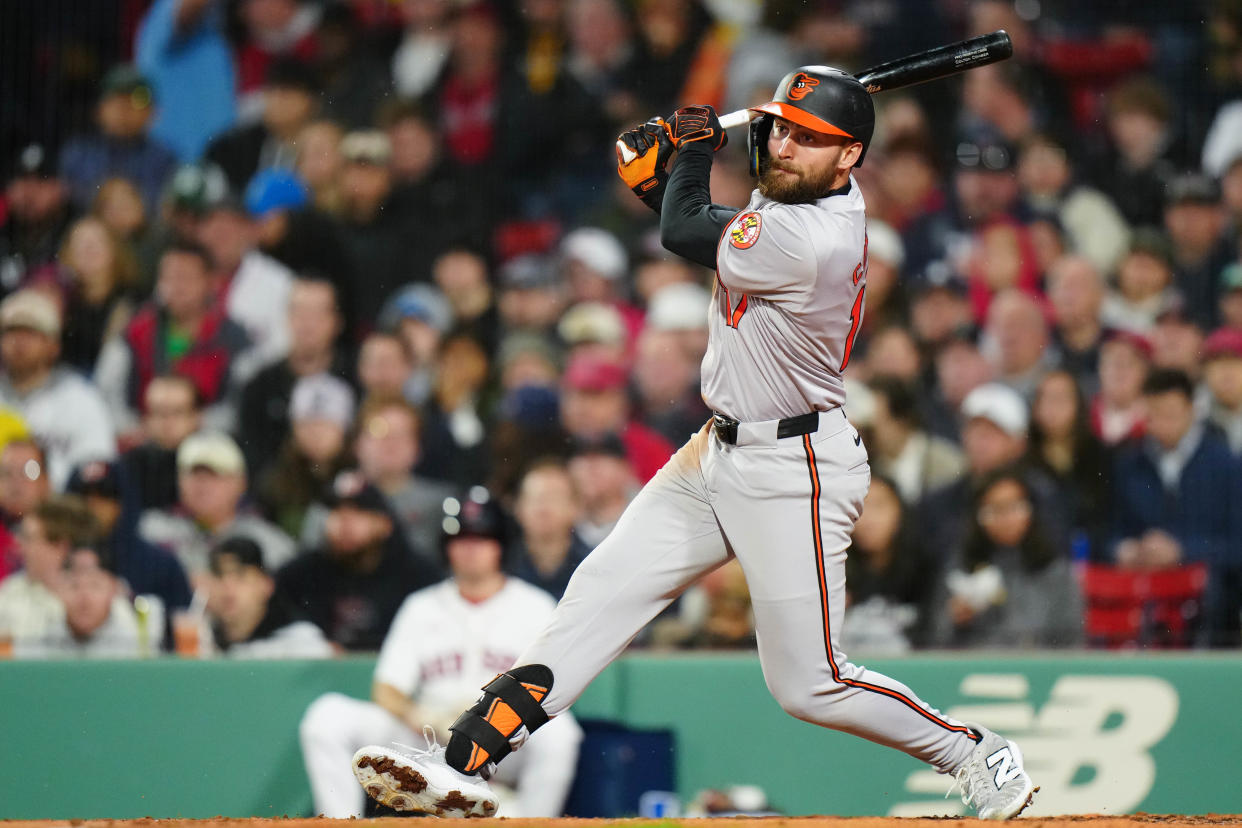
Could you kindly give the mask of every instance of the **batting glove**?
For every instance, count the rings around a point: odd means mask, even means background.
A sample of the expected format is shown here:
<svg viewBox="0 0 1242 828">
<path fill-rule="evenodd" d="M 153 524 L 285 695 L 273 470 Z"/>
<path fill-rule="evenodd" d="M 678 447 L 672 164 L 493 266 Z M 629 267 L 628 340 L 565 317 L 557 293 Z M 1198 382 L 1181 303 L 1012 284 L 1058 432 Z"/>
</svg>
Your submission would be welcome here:
<svg viewBox="0 0 1242 828">
<path fill-rule="evenodd" d="M 727 143 L 727 133 L 722 128 L 713 107 L 706 105 L 693 105 L 678 109 L 668 121 L 667 127 L 672 144 L 679 149 L 685 143 L 707 140 L 713 151 L 720 151 Z"/>
<path fill-rule="evenodd" d="M 674 148 L 663 119 L 656 117 L 636 128 L 623 133 L 618 137 L 617 156 L 617 170 L 619 175 L 637 196 L 658 211 L 668 177 L 666 167 Z M 632 154 L 627 162 L 623 148 Z"/>
</svg>

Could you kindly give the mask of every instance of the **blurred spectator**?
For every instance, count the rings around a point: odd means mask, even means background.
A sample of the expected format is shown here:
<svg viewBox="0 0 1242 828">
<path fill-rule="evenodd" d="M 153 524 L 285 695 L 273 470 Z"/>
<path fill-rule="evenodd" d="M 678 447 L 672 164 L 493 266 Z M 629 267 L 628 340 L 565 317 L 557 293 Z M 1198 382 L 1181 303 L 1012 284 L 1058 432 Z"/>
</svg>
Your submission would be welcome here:
<svg viewBox="0 0 1242 828">
<path fill-rule="evenodd" d="M 499 336 L 499 312 L 496 306 L 487 263 L 482 255 L 467 248 L 453 248 L 439 255 L 433 264 L 433 281 L 447 299 L 452 310 L 454 326 L 464 330 L 484 344 L 489 353 L 494 353 Z"/>
<path fill-rule="evenodd" d="M 626 372 L 621 364 L 586 354 L 571 357 L 562 382 L 561 415 L 562 424 L 570 436 L 577 439 L 594 440 L 614 433 L 621 439 L 632 467 L 640 482 L 648 481 L 672 455 L 673 447 L 665 438 L 632 417 L 626 387 Z"/>
<path fill-rule="evenodd" d="M 912 534 L 905 504 L 895 484 L 881 473 L 872 478 L 846 557 L 847 605 L 843 637 L 856 649 L 897 654 L 921 645 L 925 636 L 920 619 L 933 587 L 928 564 L 922 559 Z"/>
<path fill-rule="evenodd" d="M 316 32 L 318 43 L 315 64 L 322 81 L 322 108 L 325 115 L 349 128 L 360 129 L 373 124 L 380 101 L 391 94 L 391 80 L 388 70 L 374 48 L 369 48 L 353 7 L 346 3 L 325 5 Z"/>
<path fill-rule="evenodd" d="M 951 276 L 942 280 L 917 281 L 904 287 L 909 296 L 910 308 L 910 331 L 921 346 L 933 350 L 948 342 L 952 338 L 971 333 L 975 326 L 972 309 L 967 297 L 968 288 L 963 279 Z"/>
<path fill-rule="evenodd" d="M 248 375 L 287 355 L 290 344 L 289 302 L 294 274 L 286 265 L 258 249 L 258 229 L 239 202 L 223 192 L 204 205 L 193 236 L 209 253 L 213 267 L 214 290 L 229 319 L 244 330 L 251 344 L 239 369 L 243 375 Z"/>
<path fill-rule="evenodd" d="M 86 544 L 69 549 L 64 563 L 59 593 L 64 605 L 63 619 L 42 640 L 16 649 L 17 656 L 41 658 L 102 658 L 115 659 L 136 658 L 159 650 L 158 639 L 152 647 L 149 631 L 129 600 L 117 576 L 110 551 L 104 545 Z"/>
<path fill-rule="evenodd" d="M 359 320 L 372 320 L 378 315 L 385 299 L 406 281 L 408 260 L 415 248 L 408 236 L 408 217 L 401 214 L 392 201 L 391 147 L 387 134 L 377 130 L 350 132 L 342 140 L 340 150 L 344 163 L 341 173 L 341 236 L 349 263 L 350 272 L 357 276 L 352 286 L 351 307 Z"/>
<path fill-rule="evenodd" d="M 888 377 L 878 377 L 868 385 L 874 399 L 875 410 L 867 447 L 875 474 L 888 480 L 895 486 L 902 502 L 915 505 L 927 494 L 956 480 L 964 472 L 965 464 L 962 453 L 950 440 L 926 433 L 921 426 L 916 386 Z"/>
<path fill-rule="evenodd" d="M 51 263 L 55 259 L 65 230 L 73 218 L 73 210 L 70 204 L 68 183 L 57 174 L 49 149 L 41 144 L 33 143 L 21 148 L 7 173 L 4 194 L 5 209 L 0 212 L 0 292 L 7 294 L 20 286 L 31 272 Z"/>
<path fill-rule="evenodd" d="M 236 444 L 228 435 L 217 432 L 200 431 L 183 440 L 177 452 L 179 502 L 170 510 L 149 509 L 139 518 L 138 533 L 141 538 L 174 554 L 189 575 L 192 585 L 199 588 L 208 581 L 208 560 L 211 547 L 223 538 L 238 536 L 251 538 L 262 548 L 266 565 L 272 570 L 290 559 L 295 551 L 293 542 L 283 532 L 241 504 L 247 485 L 244 460 Z"/>
<path fill-rule="evenodd" d="M 863 321 L 855 341 L 855 351 L 865 351 L 864 343 L 869 332 L 892 326 L 905 326 L 909 319 L 908 299 L 901 283 L 901 276 L 905 257 L 904 246 L 900 236 L 893 228 L 883 221 L 868 221 L 866 236 L 867 241 L 866 310 Z"/>
<path fill-rule="evenodd" d="M 364 396 L 376 395 L 383 396 L 403 396 L 405 390 L 415 377 L 412 356 L 406 340 L 397 334 L 382 331 L 372 333 L 363 341 L 358 351 L 357 368 L 357 377 Z"/>
<path fill-rule="evenodd" d="M 576 534 L 591 548 L 597 546 L 609 533 L 640 487 L 623 442 L 616 435 L 606 434 L 596 438 L 576 439 L 572 445 L 567 467 L 580 500 L 581 512 L 575 528 Z"/>
<path fill-rule="evenodd" d="M 984 350 L 991 358 L 996 370 L 996 380 L 1009 386 L 1029 400 L 1033 395 L 1036 384 L 1051 359 L 1048 325 L 1041 303 L 1028 294 L 1009 289 L 999 293 L 994 297 L 988 310 Z"/>
<path fill-rule="evenodd" d="M 210 550 L 211 581 L 208 604 L 215 648 L 230 658 L 256 659 L 325 658 L 333 655 L 334 650 L 318 627 L 309 621 L 281 595 L 275 592 L 275 581 L 264 563 L 262 551 L 253 540 L 233 536 L 222 541 Z"/>
<path fill-rule="evenodd" d="M 1223 328 L 1214 332 L 1205 340 L 1203 348 L 1204 376 L 1204 392 L 1200 398 L 1207 421 L 1219 428 L 1225 436 L 1232 452 L 1242 458 L 1242 331 Z"/>
<path fill-rule="evenodd" d="M 510 547 L 506 568 L 508 572 L 544 590 L 559 601 L 574 571 L 592 549 L 575 534 L 574 527 L 579 515 L 578 499 L 572 478 L 565 464 L 559 460 L 538 461 L 529 467 L 522 478 L 514 507 L 514 514 L 522 534 Z"/>
<path fill-rule="evenodd" d="M 339 216 L 342 205 L 341 182 L 341 171 L 344 161 L 341 155 L 340 146 L 345 133 L 342 127 L 334 121 L 322 119 L 310 122 L 302 129 L 297 138 L 298 154 L 295 170 L 297 177 L 303 181 L 311 192 L 311 203 L 314 208 L 332 216 Z"/>
<path fill-rule="evenodd" d="M 920 215 L 942 212 L 945 208 L 947 195 L 943 186 L 938 155 L 928 137 L 918 130 L 897 133 L 884 143 L 885 163 L 875 172 L 882 192 L 889 202 L 886 220 L 903 236 Z M 910 104 L 920 115 L 917 105 Z M 887 112 L 892 112 L 891 105 Z"/>
<path fill-rule="evenodd" d="M 567 304 L 567 291 L 554 262 L 548 257 L 525 253 L 505 263 L 498 272 L 499 290 L 497 306 L 501 322 L 507 332 L 523 332 L 545 335 L 553 331 Z"/>
<path fill-rule="evenodd" d="M 968 394 L 961 404 L 962 445 L 966 463 L 966 475 L 924 497 L 919 507 L 917 527 L 924 542 L 924 551 L 944 563 L 947 556 L 964 547 L 964 534 L 971 523 L 970 511 L 972 499 L 987 476 L 1000 468 L 1020 462 L 1028 449 L 1029 411 L 1026 401 L 1016 391 L 1000 383 L 990 382 L 977 387 Z M 1040 518 L 1041 530 L 1056 550 L 1068 543 L 1065 504 L 1053 481 L 1036 468 L 1026 466 L 1021 469 L 1024 485 L 1036 501 Z"/>
<path fill-rule="evenodd" d="M 140 262 L 139 278 L 135 293 L 141 296 L 148 296 L 153 289 L 159 258 L 167 246 L 181 239 L 194 239 L 205 245 L 215 260 L 229 261 L 228 247 L 216 248 L 220 240 L 201 235 L 201 226 L 206 216 L 224 202 L 231 201 L 227 179 L 218 165 L 205 162 L 180 165 L 173 173 L 163 195 L 163 201 L 147 236 L 135 249 Z M 237 239 L 229 230 L 228 245 L 245 245 L 246 241 Z"/>
<path fill-rule="evenodd" d="M 1106 126 L 1111 145 L 1110 156 L 1095 165 L 1098 184 L 1103 192 L 1110 197 L 1132 227 L 1160 225 L 1165 202 L 1165 186 L 1175 172 L 1172 154 L 1173 138 L 1170 125 L 1170 104 L 1163 90 L 1152 80 L 1140 77 L 1123 81 L 1110 92 L 1106 117 Z"/>
<path fill-rule="evenodd" d="M 638 338 L 632 375 L 635 387 L 640 421 L 674 446 L 680 446 L 699 430 L 711 415 L 699 393 L 699 361 L 687 352 L 677 331 L 648 327 Z"/>
<path fill-rule="evenodd" d="M 20 567 L 20 559 L 17 548 L 17 537 L 20 524 L 25 515 L 29 514 L 51 494 L 43 449 L 27 435 L 20 435 L 8 440 L 0 451 L 0 580 Z"/>
<path fill-rule="evenodd" d="M 721 101 L 685 94 L 697 60 L 702 56 L 701 47 L 708 41 L 712 26 L 704 6 L 689 0 L 642 0 L 635 10 L 633 18 L 636 36 L 633 40 L 633 51 L 625 75 L 627 84 L 639 101 L 637 113 L 671 113 L 686 100 L 693 99 L 715 104 Z M 723 81 L 729 55 L 725 50 L 720 63 L 712 61 L 707 71 L 716 76 L 712 79 L 718 84 Z"/>
<path fill-rule="evenodd" d="M 1222 326 L 1235 330 L 1242 330 L 1242 263 L 1234 263 L 1225 268 L 1221 274 L 1221 294 L 1219 302 L 1219 308 Z"/>
<path fill-rule="evenodd" d="M 123 452 L 119 461 L 122 470 L 122 480 L 126 486 L 125 505 L 139 515 L 147 509 L 169 509 L 177 503 L 177 450 L 184 439 L 198 430 L 202 424 L 202 406 L 197 387 L 190 378 L 177 374 L 162 374 L 153 378 L 147 387 L 143 403 L 142 442 Z"/>
<path fill-rule="evenodd" d="M 343 380 L 327 374 L 316 374 L 299 378 L 292 389 L 289 407 L 290 432 L 273 461 L 257 481 L 256 494 L 262 511 L 290 537 L 301 537 L 308 509 L 325 487 L 349 464 L 346 437 L 353 425 L 355 405 L 353 389 Z"/>
<path fill-rule="evenodd" d="M 289 407 L 294 386 L 300 378 L 321 374 L 329 374 L 341 379 L 349 379 L 353 374 L 344 350 L 338 344 L 343 325 L 333 283 L 327 279 L 304 276 L 292 280 L 287 307 L 287 325 L 290 335 L 289 349 L 285 358 L 264 368 L 246 383 L 241 391 L 238 422 L 239 442 L 246 456 L 248 468 L 256 480 L 262 476 L 289 434 Z"/>
<path fill-rule="evenodd" d="M 1225 232 L 1226 226 L 1219 187 L 1215 181 L 1201 174 L 1191 173 L 1173 179 L 1168 183 L 1164 222 L 1171 245 L 1171 262 L 1174 270 L 1176 287 L 1186 301 L 1186 312 L 1201 328 L 1210 329 L 1216 324 L 1220 273 L 1229 262 L 1237 258 L 1237 250 L 1231 251 Z"/>
<path fill-rule="evenodd" d="M 442 572 L 443 562 L 438 552 L 441 510 L 444 499 L 453 494 L 453 486 L 412 473 L 419 462 L 422 449 L 420 436 L 422 421 L 417 409 L 399 396 L 374 396 L 366 399 L 359 411 L 357 435 L 353 444 L 359 470 L 368 483 L 380 491 L 414 555 L 427 571 Z"/>
<path fill-rule="evenodd" d="M 435 95 L 443 144 L 447 157 L 459 168 L 484 187 L 480 194 L 494 197 L 499 191 L 495 181 L 486 181 L 487 172 L 496 173 L 499 147 L 498 122 L 502 103 L 500 95 L 502 80 L 504 33 L 494 8 L 487 4 L 473 4 L 458 11 L 449 30 L 450 50 L 447 65 L 437 81 Z"/>
<path fill-rule="evenodd" d="M 430 284 L 411 284 L 389 297 L 378 317 L 378 328 L 395 333 L 406 344 L 406 352 L 411 362 L 411 373 L 404 383 L 403 392 L 406 399 L 417 405 L 425 404 L 433 390 L 436 366 L 443 336 L 449 331 L 452 320 L 452 310 L 441 292 Z"/>
<path fill-rule="evenodd" d="M 1091 404 L 1091 423 L 1093 432 L 1108 446 L 1115 446 L 1129 439 L 1141 436 L 1144 428 L 1144 411 L 1142 399 L 1142 388 L 1150 367 L 1152 352 L 1150 341 L 1141 335 L 1122 330 L 1114 330 L 1107 334 L 1100 347 L 1099 369 L 1100 391 Z"/>
<path fill-rule="evenodd" d="M 868 345 L 862 376 L 870 379 L 885 377 L 907 382 L 917 382 L 923 371 L 922 358 L 923 354 L 910 331 L 901 326 L 892 326 L 874 332 Z"/>
<path fill-rule="evenodd" d="M 332 643 L 350 651 L 373 651 L 378 649 L 402 601 L 411 592 L 435 582 L 440 575 L 421 566 L 410 553 L 402 533 L 397 530 L 382 494 L 354 472 L 341 473 L 322 496 L 327 509 L 323 546 L 304 553 L 276 573 L 277 595 L 307 614 Z"/>
<path fill-rule="evenodd" d="M 321 5 L 303 0 L 241 0 L 237 9 L 245 30 L 240 43 L 234 47 L 240 95 L 239 110 L 242 121 L 252 121 L 256 111 L 262 111 L 267 121 L 267 110 L 272 104 L 270 93 L 273 86 L 289 72 L 301 69 L 307 78 L 312 77 L 308 66 L 318 53 L 316 31 L 323 9 Z"/>
<path fill-rule="evenodd" d="M 135 429 L 147 386 L 156 375 L 175 371 L 192 379 L 205 406 L 212 407 L 204 416 L 221 427 L 231 427 L 237 415 L 229 395 L 236 391 L 235 360 L 250 345 L 244 329 L 228 318 L 213 296 L 212 262 L 206 249 L 193 242 L 181 241 L 169 246 L 161 257 L 154 298 L 139 310 L 122 335 L 108 342 L 99 356 L 95 379 L 109 399 L 111 418 L 124 432 Z"/>
<path fill-rule="evenodd" d="M 651 643 L 658 647 L 674 647 L 691 650 L 755 649 L 756 645 L 753 611 L 748 586 L 740 564 L 734 559 L 707 573 L 681 595 L 675 616 L 659 618 L 652 624 Z"/>
<path fill-rule="evenodd" d="M 134 267 L 138 268 L 144 260 L 143 256 L 154 242 L 153 225 L 147 218 L 155 213 L 148 214 L 137 189 L 130 180 L 120 177 L 112 177 L 103 182 L 91 206 L 91 214 L 99 219 L 107 229 L 135 255 Z M 137 283 L 139 274 L 134 272 L 130 274 L 132 282 Z M 170 188 L 166 186 L 161 198 L 166 200 Z"/>
<path fill-rule="evenodd" d="M 554 343 L 545 337 L 525 332 L 516 332 L 508 335 L 501 342 L 497 357 L 501 390 L 508 395 L 523 389 L 550 390 L 554 398 L 560 376 L 560 354 Z"/>
<path fill-rule="evenodd" d="M 1100 322 L 1101 308 L 1104 298 L 1104 284 L 1099 270 L 1084 256 L 1066 255 L 1056 260 L 1047 273 L 1047 293 L 1053 318 L 1052 341 L 1057 366 L 1071 374 L 1087 398 L 1093 397 L 1098 389 L 1098 370 L 1100 345 L 1104 331 Z"/>
<path fill-rule="evenodd" d="M 1046 373 L 1036 388 L 1031 411 L 1029 462 L 1052 478 L 1060 490 L 1068 509 L 1072 543 L 1087 543 L 1092 557 L 1099 558 L 1103 552 L 1110 496 L 1111 456 L 1091 430 L 1086 399 L 1072 372 L 1060 369 Z"/>
<path fill-rule="evenodd" d="M 116 438 L 106 404 L 96 387 L 77 373 L 60 363 L 61 318 L 55 303 L 43 293 L 28 288 L 10 295 L 0 305 L 0 355 L 5 369 L 0 379 L 0 403 L 19 413 L 47 451 L 47 471 L 54 489 L 62 489 L 73 467 L 87 461 L 114 458 L 117 451 Z"/>
<path fill-rule="evenodd" d="M 924 401 L 926 407 L 925 422 L 928 431 L 953 440 L 959 440 L 960 424 L 957 416 L 967 395 L 976 388 L 992 379 L 994 374 L 993 368 L 970 336 L 965 334 L 952 337 L 942 344 L 936 352 L 934 365 L 935 381 L 932 396 Z"/>
<path fill-rule="evenodd" d="M 556 327 L 557 338 L 567 349 L 567 360 L 585 354 L 597 359 L 622 363 L 630 357 L 629 333 L 622 315 L 613 305 L 597 302 L 580 302 L 568 308 L 561 316 Z"/>
<path fill-rule="evenodd" d="M 65 578 L 64 568 L 71 550 L 95 543 L 95 528 L 92 516 L 80 499 L 69 496 L 54 496 L 39 504 L 22 518 L 18 538 L 18 548 L 24 568 L 0 582 L 0 629 L 8 631 L 16 648 L 45 641 L 64 622 L 65 608 L 61 598 Z"/>
<path fill-rule="evenodd" d="M 1205 597 L 1206 639 L 1212 643 L 1237 643 L 1239 619 L 1238 595 L 1230 592 L 1242 566 L 1237 533 L 1236 506 L 1242 496 L 1242 475 L 1223 438 L 1194 417 L 1193 386 L 1185 373 L 1161 370 L 1151 372 L 1143 387 L 1146 412 L 1146 437 L 1119 451 L 1114 468 L 1113 536 L 1115 561 L 1124 568 L 1158 568 L 1199 561 L 1209 565 L 1209 584 Z"/>
<path fill-rule="evenodd" d="M 245 75 L 247 67 L 241 66 L 242 94 L 257 88 L 259 81 L 263 84 L 260 94 L 250 100 L 249 106 L 258 108 L 260 115 L 257 121 L 236 127 L 213 138 L 205 151 L 204 159 L 217 165 L 225 172 L 231 192 L 242 193 L 257 172 L 273 167 L 290 169 L 295 165 L 297 154 L 296 141 L 303 128 L 311 121 L 316 112 L 318 86 L 311 69 L 296 60 L 279 59 L 254 79 L 255 86 L 248 85 Z M 277 4 L 297 4 L 298 0 L 244 0 L 243 5 L 248 8 Z"/>
<path fill-rule="evenodd" d="M 1021 147 L 1018 174 L 1025 204 L 1034 211 L 1055 215 L 1068 238 L 1070 249 L 1087 260 L 1099 272 L 1110 272 L 1127 247 L 1130 227 L 1109 198 L 1097 190 L 1076 181 L 1067 146 L 1046 133 L 1033 134 Z"/>
<path fill-rule="evenodd" d="M 1129 249 L 1119 261 L 1116 276 L 1116 290 L 1109 292 L 1100 310 L 1100 323 L 1108 328 L 1123 329 L 1146 335 L 1150 333 L 1158 316 L 1179 302 L 1179 295 L 1173 283 L 1172 251 L 1165 235 L 1155 228 L 1138 228 L 1133 235 Z"/>
<path fill-rule="evenodd" d="M 569 289 L 571 303 L 594 302 L 610 305 L 620 313 L 626 327 L 627 341 L 633 339 L 642 325 L 643 320 L 641 311 L 629 304 L 625 295 L 628 269 L 628 257 L 624 248 L 613 234 L 598 228 L 585 227 L 569 232 L 561 242 L 560 253 L 564 279 Z"/>
<path fill-rule="evenodd" d="M 487 421 L 490 417 L 490 399 L 486 394 L 490 370 L 489 353 L 484 344 L 466 330 L 459 330 L 446 336 L 441 345 L 431 397 L 424 407 L 423 458 L 418 468 L 420 474 L 451 481 L 462 487 L 487 480 L 489 455 Z"/>
<path fill-rule="evenodd" d="M 125 504 L 122 466 L 118 463 L 92 462 L 75 469 L 66 487 L 68 493 L 81 497 L 86 507 L 94 517 L 98 532 L 95 546 L 108 556 L 108 569 L 123 581 L 122 593 L 128 597 L 154 594 L 167 612 L 190 605 L 191 595 L 186 574 L 180 563 L 168 552 L 141 539 L 137 532 L 138 512 Z M 164 631 L 154 631 L 160 639 Z"/>
<path fill-rule="evenodd" d="M 695 369 L 694 396 L 698 398 L 698 367 L 707 351 L 709 310 L 712 305 L 712 293 L 694 280 L 667 284 L 648 294 L 645 329 L 674 334 L 684 357 L 693 363 Z"/>
<path fill-rule="evenodd" d="M 148 135 L 156 101 L 149 81 L 133 66 L 120 64 L 103 76 L 96 116 L 99 133 L 75 137 L 65 144 L 60 154 L 60 171 L 69 186 L 72 199 L 80 209 L 86 209 L 94 200 L 103 181 L 116 175 L 131 180 L 141 193 L 148 212 L 157 209 L 164 184 L 176 167 L 176 158 L 169 149 Z"/>
<path fill-rule="evenodd" d="M 400 5 L 400 12 L 405 25 L 404 35 L 392 58 L 392 73 L 395 91 L 403 98 L 418 99 L 429 93 L 446 64 L 451 44 L 451 28 L 448 17 L 451 6 L 450 0 L 404 0 Z"/>
<path fill-rule="evenodd" d="M 566 70 L 583 89 L 600 103 L 606 116 L 615 124 L 626 123 L 635 118 L 648 117 L 637 110 L 637 102 L 628 87 L 626 72 L 633 48 L 629 20 L 617 0 L 577 0 L 564 6 L 567 41 Z"/>
<path fill-rule="evenodd" d="M 1060 552 L 1055 540 L 1048 536 L 1040 504 L 1022 472 L 1003 468 L 983 478 L 972 500 L 966 541 L 944 579 L 943 594 L 933 612 L 934 638 L 940 646 L 959 647 L 1070 647 L 1083 643 L 1083 600 L 1067 556 Z"/>
<path fill-rule="evenodd" d="M 60 271 L 57 275 L 63 289 L 63 304 L 62 358 L 67 365 L 88 376 L 93 373 L 103 343 L 123 331 L 134 311 L 129 293 L 136 279 L 136 265 L 130 249 L 99 219 L 89 216 L 77 221 L 66 234 L 59 257 Z"/>
<path fill-rule="evenodd" d="M 1158 316 L 1150 338 L 1152 345 L 1152 367 L 1184 371 L 1196 382 L 1201 376 L 1201 355 L 1205 332 L 1184 312 L 1184 305 L 1179 299 Z"/>
<path fill-rule="evenodd" d="M 152 84 L 159 106 L 151 126 L 151 135 L 173 151 L 182 162 L 189 162 L 198 159 L 211 139 L 232 126 L 236 113 L 235 89 L 236 85 L 232 54 L 224 34 L 225 4 L 219 0 L 155 0 L 140 21 L 134 43 L 135 62 Z"/>
</svg>

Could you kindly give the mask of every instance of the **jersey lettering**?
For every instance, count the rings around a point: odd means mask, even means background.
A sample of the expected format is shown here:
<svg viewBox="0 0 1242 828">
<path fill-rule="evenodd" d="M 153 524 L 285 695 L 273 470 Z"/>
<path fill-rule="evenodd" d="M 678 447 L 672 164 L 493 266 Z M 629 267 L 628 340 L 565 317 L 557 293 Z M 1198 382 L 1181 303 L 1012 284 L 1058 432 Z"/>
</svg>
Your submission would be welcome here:
<svg viewBox="0 0 1242 828">
<path fill-rule="evenodd" d="M 858 285 L 861 279 L 865 277 L 868 266 L 869 237 L 865 232 L 864 237 L 864 249 L 861 262 L 857 265 L 853 272 L 853 285 Z"/>
<path fill-rule="evenodd" d="M 866 286 L 865 283 L 858 293 L 850 313 L 851 325 L 846 339 L 840 372 L 844 372 L 850 360 L 855 339 L 862 319 L 864 307 L 864 298 Z"/>
<path fill-rule="evenodd" d="M 988 768 L 997 768 L 994 778 L 995 784 L 998 790 L 1006 783 L 1020 777 L 1023 769 L 1015 762 L 1010 747 L 1005 747 L 988 756 L 985 761 Z"/>
<path fill-rule="evenodd" d="M 720 287 L 722 288 L 724 301 L 724 314 L 727 326 L 736 329 L 742 318 L 746 312 L 748 305 L 748 294 L 742 294 L 740 299 L 735 306 L 732 302 L 731 293 L 721 282 Z"/>
</svg>

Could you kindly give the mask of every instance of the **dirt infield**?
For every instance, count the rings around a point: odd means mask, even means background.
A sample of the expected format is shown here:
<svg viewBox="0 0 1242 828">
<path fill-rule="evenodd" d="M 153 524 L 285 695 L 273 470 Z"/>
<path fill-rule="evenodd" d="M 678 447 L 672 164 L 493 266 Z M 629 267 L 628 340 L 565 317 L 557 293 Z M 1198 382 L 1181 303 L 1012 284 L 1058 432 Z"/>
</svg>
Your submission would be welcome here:
<svg viewBox="0 0 1242 828">
<path fill-rule="evenodd" d="M 973 819 L 949 819 L 809 816 L 805 817 L 781 817 L 657 820 L 623 819 L 477 819 L 465 822 L 472 828 L 638 828 L 981 828 L 981 821 Z M 185 820 L 149 819 L 129 820 L 0 821 L 0 828 L 160 828 L 164 826 L 185 825 L 191 828 L 341 828 L 341 820 L 296 818 L 276 819 L 227 819 Z M 1157 824 L 1164 828 L 1183 826 L 1227 826 L 1242 825 L 1242 815 L 1172 815 L 1137 814 L 1128 816 L 1085 815 L 1049 818 L 1045 817 L 1020 819 L 1023 828 L 1059 828 L 1064 825 L 1079 828 L 1133 828 L 1140 825 Z M 407 819 L 384 818 L 369 820 L 352 820 L 361 828 L 408 828 L 411 824 Z"/>
</svg>

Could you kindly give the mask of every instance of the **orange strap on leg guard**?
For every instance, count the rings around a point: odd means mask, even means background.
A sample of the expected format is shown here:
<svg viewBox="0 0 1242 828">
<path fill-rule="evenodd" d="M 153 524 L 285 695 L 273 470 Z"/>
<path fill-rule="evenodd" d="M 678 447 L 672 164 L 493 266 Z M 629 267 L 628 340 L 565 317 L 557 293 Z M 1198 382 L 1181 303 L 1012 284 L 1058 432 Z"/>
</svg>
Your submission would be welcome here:
<svg viewBox="0 0 1242 828">
<path fill-rule="evenodd" d="M 452 736 L 446 749 L 445 761 L 463 773 L 476 773 L 487 764 L 499 762 L 513 750 L 510 740 L 522 726 L 531 733 L 550 719 L 540 703 L 546 697 L 552 686 L 552 671 L 544 665 L 525 665 L 500 674 L 483 688 L 483 696 L 451 725 Z"/>
</svg>

